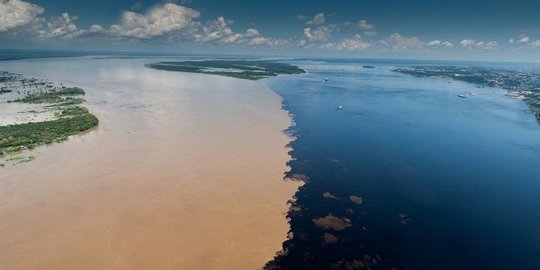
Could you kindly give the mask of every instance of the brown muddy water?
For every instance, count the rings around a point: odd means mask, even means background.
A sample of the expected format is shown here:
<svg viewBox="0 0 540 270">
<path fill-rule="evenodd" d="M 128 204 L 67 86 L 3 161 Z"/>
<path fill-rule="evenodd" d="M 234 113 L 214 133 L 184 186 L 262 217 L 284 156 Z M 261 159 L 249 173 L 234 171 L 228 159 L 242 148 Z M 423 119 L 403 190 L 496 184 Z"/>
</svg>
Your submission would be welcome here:
<svg viewBox="0 0 540 270">
<path fill-rule="evenodd" d="M 290 125 L 290 118 L 281 108 L 281 98 L 261 83 L 209 75 L 177 73 L 146 69 L 143 64 L 152 61 L 147 59 L 106 59 L 72 58 L 68 59 L 31 60 L 0 63 L 0 69 L 80 87 L 86 90 L 87 106 L 100 120 L 100 126 L 91 132 L 62 143 L 38 148 L 31 153 L 38 158 L 32 162 L 4 167 L 0 172 L 0 269 L 259 269 L 279 251 L 289 228 L 285 215 L 288 208 L 287 201 L 291 199 L 300 184 L 283 181 L 283 174 L 287 169 L 289 137 L 282 132 Z"/>
</svg>

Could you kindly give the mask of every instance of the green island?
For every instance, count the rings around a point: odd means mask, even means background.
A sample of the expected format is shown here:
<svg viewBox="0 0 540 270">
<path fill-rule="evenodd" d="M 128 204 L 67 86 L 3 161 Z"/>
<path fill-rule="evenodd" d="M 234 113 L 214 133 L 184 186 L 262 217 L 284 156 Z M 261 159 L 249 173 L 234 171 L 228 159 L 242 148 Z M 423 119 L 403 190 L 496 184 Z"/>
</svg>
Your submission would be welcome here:
<svg viewBox="0 0 540 270">
<path fill-rule="evenodd" d="M 511 98 L 522 100 L 526 103 L 530 110 L 535 116 L 540 125 L 540 73 L 528 71 L 513 70 L 468 66 L 414 66 L 416 67 L 394 69 L 393 71 L 419 77 L 434 77 L 450 79 L 475 84 L 478 88 L 489 87 L 501 88 L 507 90 L 507 96 Z"/>
<path fill-rule="evenodd" d="M 221 59 L 219 60 L 183 61 L 167 62 L 160 62 L 146 65 L 147 67 L 159 70 L 208 74 L 225 76 L 243 79 L 253 80 L 257 80 L 275 76 L 282 74 L 298 74 L 305 73 L 304 70 L 296 66 L 286 63 L 270 60 L 252 60 L 248 59 L 236 60 Z"/>
<path fill-rule="evenodd" d="M 11 95 L 1 100 L 6 104 L 26 104 L 36 109 L 15 112 L 30 117 L 43 117 L 34 121 L 29 121 L 22 123 L 18 122 L 0 126 L 0 168 L 5 166 L 6 162 L 17 164 L 34 160 L 35 156 L 24 156 L 21 151 L 34 148 L 37 146 L 60 142 L 66 140 L 71 136 L 81 133 L 97 126 L 100 121 L 82 105 L 85 101 L 84 97 L 85 93 L 83 89 L 76 87 L 68 87 L 40 80 L 23 78 L 21 75 L 5 72 L 0 72 L 0 84 L 6 95 Z"/>
<path fill-rule="evenodd" d="M 68 96 L 83 96 L 85 93 L 83 89 L 75 87 L 69 88 L 61 87 L 63 88 L 51 90 L 43 92 L 33 93 L 27 95 L 23 98 L 12 101 L 7 101 L 11 103 L 13 102 L 30 103 L 36 104 L 45 103 L 60 103 L 69 101 L 75 99 L 71 97 L 65 97 Z M 78 98 L 82 104 L 83 100 L 80 98 Z"/>
</svg>

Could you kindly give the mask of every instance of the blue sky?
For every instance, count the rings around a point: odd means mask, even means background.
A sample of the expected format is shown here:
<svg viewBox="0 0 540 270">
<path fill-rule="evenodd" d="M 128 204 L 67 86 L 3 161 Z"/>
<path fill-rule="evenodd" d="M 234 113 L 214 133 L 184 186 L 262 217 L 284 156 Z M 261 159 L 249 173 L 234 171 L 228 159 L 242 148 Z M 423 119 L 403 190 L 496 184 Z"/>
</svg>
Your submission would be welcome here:
<svg viewBox="0 0 540 270">
<path fill-rule="evenodd" d="M 84 1 L 62 0 L 0 0 L 0 48 L 76 49 L 99 50 L 127 50 L 190 53 L 227 53 L 317 56 L 367 57 L 376 58 L 468 59 L 522 61 L 540 61 L 540 1 L 527 0 L 511 1 L 493 0 L 489 1 L 363 0 L 283 0 L 264 1 L 248 0 L 227 1 L 205 0 L 154 1 L 146 0 L 104 0 Z"/>
</svg>

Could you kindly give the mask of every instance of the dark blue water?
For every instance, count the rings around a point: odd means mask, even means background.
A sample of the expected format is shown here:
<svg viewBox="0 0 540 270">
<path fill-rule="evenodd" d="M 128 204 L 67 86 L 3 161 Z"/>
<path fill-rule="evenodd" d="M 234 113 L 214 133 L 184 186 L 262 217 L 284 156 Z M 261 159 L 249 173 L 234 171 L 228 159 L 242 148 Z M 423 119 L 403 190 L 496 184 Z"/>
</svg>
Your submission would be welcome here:
<svg viewBox="0 0 540 270">
<path fill-rule="evenodd" d="M 391 72 L 392 63 L 378 63 L 374 69 L 361 68 L 364 63 L 354 61 L 312 62 L 296 62 L 309 72 L 303 75 L 281 76 L 267 81 L 271 87 L 284 98 L 284 107 L 291 113 L 296 124 L 289 132 L 298 137 L 292 144 L 291 174 L 306 175 L 310 179 L 297 193 L 296 205 L 302 210 L 289 212 L 292 238 L 284 243 L 285 253 L 268 264 L 269 269 L 540 269 L 540 127 L 523 102 L 506 98 L 504 90 L 488 88 L 479 89 L 469 84 L 441 79 L 416 78 Z M 348 225 L 334 228 L 317 225 L 314 221 L 330 214 Z M 475 91 L 474 95 L 464 100 L 456 95 Z M 348 196 L 363 197 L 363 204 L 354 203 Z M 331 241 L 325 241 L 325 233 L 334 236 Z"/>
</svg>

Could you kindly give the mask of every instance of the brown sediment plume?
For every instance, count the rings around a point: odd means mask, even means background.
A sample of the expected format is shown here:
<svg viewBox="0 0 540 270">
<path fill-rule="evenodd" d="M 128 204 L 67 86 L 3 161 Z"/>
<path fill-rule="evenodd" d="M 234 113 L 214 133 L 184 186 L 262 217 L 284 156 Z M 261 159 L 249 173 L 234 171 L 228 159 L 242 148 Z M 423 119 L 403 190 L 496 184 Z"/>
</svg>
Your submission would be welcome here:
<svg viewBox="0 0 540 270">
<path fill-rule="evenodd" d="M 328 192 L 324 192 L 323 194 L 323 198 L 328 199 L 332 199 L 339 200 L 342 199 L 338 197 L 332 193 Z"/>
<path fill-rule="evenodd" d="M 332 229 L 337 231 L 342 230 L 346 228 L 351 226 L 351 223 L 349 219 L 345 218 L 336 217 L 330 213 L 326 216 L 321 218 L 315 219 L 313 219 L 313 222 L 319 227 L 325 229 Z"/>
<path fill-rule="evenodd" d="M 288 179 L 296 181 L 300 181 L 305 182 L 309 180 L 309 177 L 303 174 L 294 174 L 288 177 Z"/>
<path fill-rule="evenodd" d="M 338 242 L 338 238 L 332 234 L 328 233 L 324 233 L 323 236 L 325 243 L 326 244 L 330 244 Z"/>
<path fill-rule="evenodd" d="M 351 195 L 353 196 L 349 196 L 349 198 L 352 202 L 356 204 L 361 205 L 363 204 L 363 198 L 359 196 Z"/>
<path fill-rule="evenodd" d="M 289 208 L 288 204 L 300 183 L 282 180 L 289 158 L 286 147 L 290 139 L 282 131 L 291 123 L 287 113 L 281 110 L 281 98 L 260 83 L 213 76 L 165 72 L 146 69 L 135 60 L 93 60 L 70 59 L 39 61 L 20 65 L 21 70 L 35 70 L 36 74 L 57 81 L 70 81 L 87 89 L 88 107 L 101 119 L 101 125 L 96 131 L 60 144 L 37 148 L 33 153 L 39 157 L 32 162 L 0 170 L 0 269 L 259 269 L 280 249 L 289 229 L 285 214 Z"/>
<path fill-rule="evenodd" d="M 297 212 L 302 210 L 303 209 L 299 206 L 292 205 L 289 210 L 289 211 L 293 212 Z"/>
</svg>

